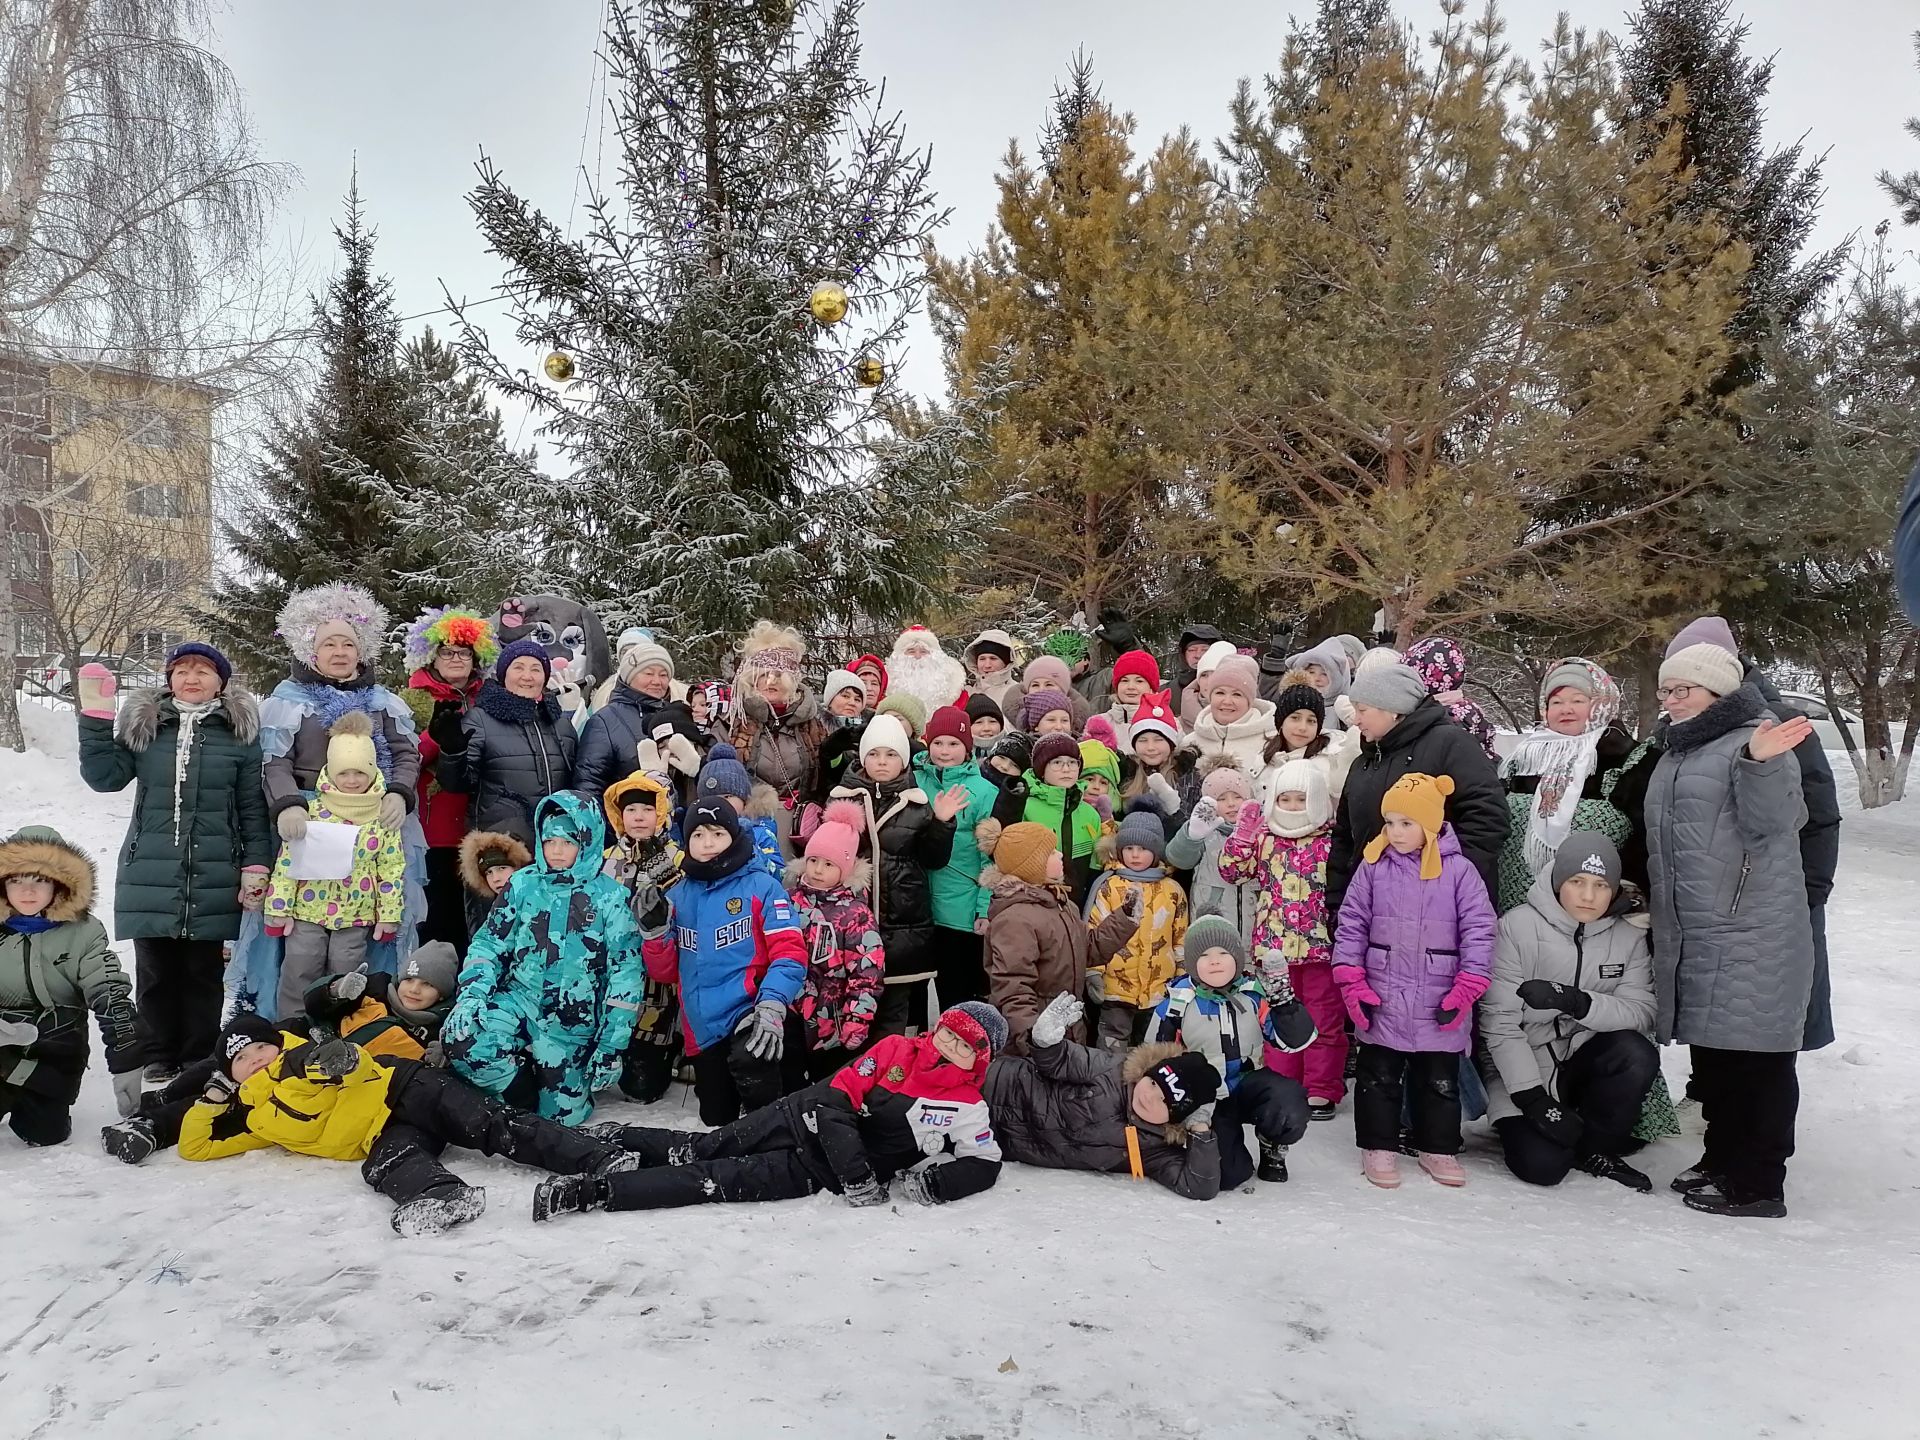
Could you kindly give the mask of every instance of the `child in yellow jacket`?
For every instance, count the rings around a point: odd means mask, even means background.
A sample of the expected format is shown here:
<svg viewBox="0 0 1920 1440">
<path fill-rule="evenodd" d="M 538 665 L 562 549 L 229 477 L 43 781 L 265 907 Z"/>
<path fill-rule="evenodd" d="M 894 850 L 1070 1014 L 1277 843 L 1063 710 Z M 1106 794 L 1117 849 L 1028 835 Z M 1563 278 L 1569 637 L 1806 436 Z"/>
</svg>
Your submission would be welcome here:
<svg viewBox="0 0 1920 1440">
<path fill-rule="evenodd" d="M 301 1014 L 307 988 L 325 975 L 350 973 L 365 964 L 370 940 L 388 940 L 398 933 L 404 906 L 404 857 L 399 829 L 381 824 L 379 814 L 386 783 L 379 770 L 368 716 L 353 710 L 336 721 L 330 732 L 326 762 L 318 778 L 316 799 L 307 807 L 312 821 L 358 826 L 351 872 L 346 879 L 309 879 L 294 875 L 291 845 L 283 846 L 274 867 L 263 914 L 267 934 L 286 937 L 278 987 L 278 1013 L 286 1017 Z"/>
<path fill-rule="evenodd" d="M 454 1076 L 412 1060 L 375 1056 L 341 1038 L 318 1042 L 281 1032 L 256 1015 L 242 1013 L 219 1034 L 209 1086 L 182 1120 L 178 1150 L 184 1160 L 205 1162 L 272 1146 L 320 1158 L 361 1162 L 366 1182 L 397 1202 L 391 1227 L 402 1236 L 439 1232 L 477 1217 L 484 1208 L 484 1190 L 466 1185 L 439 1163 L 438 1151 L 448 1143 L 562 1174 L 605 1174 L 634 1166 L 619 1148 L 488 1096 Z"/>
<path fill-rule="evenodd" d="M 1139 1043 L 1147 1021 L 1176 974 L 1189 919 L 1188 901 L 1183 889 L 1164 869 L 1165 831 L 1158 808 L 1145 803 L 1126 813 L 1113 837 L 1100 841 L 1099 851 L 1111 854 L 1104 872 L 1089 894 L 1086 915 L 1089 927 L 1097 927 L 1108 915 L 1128 910 L 1129 895 L 1139 894 L 1139 927 L 1127 945 L 1103 968 L 1088 971 L 1088 999 L 1099 1007 L 1098 1046 L 1121 1054 Z"/>
</svg>

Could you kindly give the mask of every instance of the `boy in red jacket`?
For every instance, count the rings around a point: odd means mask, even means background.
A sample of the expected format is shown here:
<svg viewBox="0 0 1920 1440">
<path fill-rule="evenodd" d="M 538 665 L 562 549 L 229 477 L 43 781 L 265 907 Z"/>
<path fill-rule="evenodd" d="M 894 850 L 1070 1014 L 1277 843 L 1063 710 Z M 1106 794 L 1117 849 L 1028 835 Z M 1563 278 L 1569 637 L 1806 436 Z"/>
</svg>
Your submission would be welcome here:
<svg viewBox="0 0 1920 1440">
<path fill-rule="evenodd" d="M 829 1190 L 856 1206 L 881 1205 L 891 1196 L 925 1204 L 946 1203 L 987 1189 L 997 1181 L 1001 1156 L 981 1089 L 992 1053 L 1006 1043 L 1007 1025 L 998 1012 L 983 1002 L 965 1002 L 942 1013 L 932 1034 L 917 1037 L 889 1036 L 829 1080 L 787 1096 L 718 1130 L 699 1133 L 607 1123 L 581 1131 L 591 1139 L 611 1141 L 640 1158 L 640 1169 L 620 1174 L 553 1177 L 536 1190 L 533 1220 L 597 1209 L 628 1210 L 798 1198 Z"/>
</svg>

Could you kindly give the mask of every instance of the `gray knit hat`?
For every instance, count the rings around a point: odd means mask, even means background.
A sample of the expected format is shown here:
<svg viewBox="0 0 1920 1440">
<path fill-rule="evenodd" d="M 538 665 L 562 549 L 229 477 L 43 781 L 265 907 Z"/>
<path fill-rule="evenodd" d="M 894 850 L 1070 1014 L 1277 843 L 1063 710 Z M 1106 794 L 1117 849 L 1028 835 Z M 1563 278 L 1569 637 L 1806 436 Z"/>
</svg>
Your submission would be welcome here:
<svg viewBox="0 0 1920 1440">
<path fill-rule="evenodd" d="M 998 1055 L 1004 1052 L 1009 1040 L 1009 1026 L 1001 1012 L 985 1001 L 970 1001 L 958 1002 L 948 1009 L 963 1013 L 971 1017 L 980 1025 L 988 1040 L 991 1054 Z"/>
<path fill-rule="evenodd" d="M 1561 662 L 1548 672 L 1540 689 L 1540 694 L 1543 698 L 1552 696 L 1560 688 L 1571 688 L 1590 697 L 1597 697 L 1597 690 L 1593 669 L 1589 662 L 1576 659 L 1569 659 Z"/>
<path fill-rule="evenodd" d="M 1209 948 L 1220 948 L 1232 956 L 1236 964 L 1236 980 L 1245 973 L 1249 962 L 1248 945 L 1232 921 L 1216 915 L 1206 915 L 1194 919 L 1186 930 L 1183 950 L 1185 970 L 1191 975 L 1195 960 Z"/>
<path fill-rule="evenodd" d="M 1575 830 L 1568 835 L 1557 850 L 1551 873 L 1551 883 L 1556 893 L 1570 878 L 1581 874 L 1592 875 L 1602 879 L 1617 892 L 1621 886 L 1622 866 L 1616 846 L 1602 833 L 1586 830 Z"/>
<path fill-rule="evenodd" d="M 417 978 L 432 986 L 443 1001 L 452 999 L 456 991 L 461 962 L 455 947 L 449 942 L 436 940 L 424 943 L 406 957 L 399 967 L 398 979 Z"/>
<path fill-rule="evenodd" d="M 1427 686 L 1419 674 L 1403 662 L 1380 666 L 1357 677 L 1347 690 L 1348 698 L 1355 704 L 1362 704 L 1398 715 L 1410 714 L 1428 694 Z"/>
<path fill-rule="evenodd" d="M 1129 811 L 1120 822 L 1114 840 L 1116 852 L 1130 846 L 1138 846 L 1149 850 L 1157 861 L 1164 859 L 1166 841 L 1163 823 L 1157 810 L 1147 805 L 1140 805 Z"/>
</svg>

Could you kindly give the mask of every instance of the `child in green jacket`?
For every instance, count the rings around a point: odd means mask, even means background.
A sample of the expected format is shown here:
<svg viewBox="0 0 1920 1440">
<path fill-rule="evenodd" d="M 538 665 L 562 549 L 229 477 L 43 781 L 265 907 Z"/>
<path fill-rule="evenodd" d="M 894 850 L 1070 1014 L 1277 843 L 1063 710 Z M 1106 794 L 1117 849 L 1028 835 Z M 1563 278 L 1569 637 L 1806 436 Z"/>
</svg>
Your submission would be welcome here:
<svg viewBox="0 0 1920 1440">
<path fill-rule="evenodd" d="M 1069 735 L 1050 735 L 1039 738 L 1032 747 L 1032 764 L 1021 780 L 1002 787 L 991 818 L 1002 826 L 1025 822 L 1043 825 L 1059 838 L 1066 883 L 1076 906 L 1083 906 L 1094 874 L 1094 849 L 1103 829 L 1099 813 L 1084 800 L 1080 782 L 1083 761 L 1079 744 Z M 997 828 L 979 842 L 989 853 L 999 832 Z"/>
<path fill-rule="evenodd" d="M 942 1005 L 986 998 L 987 984 L 983 963 L 983 939 L 991 893 L 979 883 L 985 861 L 973 832 L 980 823 L 990 819 L 1000 790 L 982 774 L 972 755 L 971 723 L 967 711 L 955 705 L 935 709 L 926 726 L 926 749 L 913 763 L 917 782 L 928 795 L 938 795 L 957 785 L 967 793 L 966 804 L 956 819 L 952 854 L 947 866 L 929 871 L 939 962 L 937 986 Z"/>
</svg>

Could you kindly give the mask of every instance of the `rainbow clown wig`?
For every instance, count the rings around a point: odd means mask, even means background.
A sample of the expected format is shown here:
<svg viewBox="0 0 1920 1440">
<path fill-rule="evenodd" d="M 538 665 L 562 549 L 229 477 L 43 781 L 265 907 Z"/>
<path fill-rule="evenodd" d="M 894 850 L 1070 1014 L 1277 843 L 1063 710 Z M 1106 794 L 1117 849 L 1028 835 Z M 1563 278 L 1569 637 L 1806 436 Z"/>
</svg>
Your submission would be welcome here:
<svg viewBox="0 0 1920 1440">
<path fill-rule="evenodd" d="M 449 645 L 468 649 L 473 652 L 478 668 L 490 668 L 498 657 L 499 646 L 491 621 L 471 610 L 450 607 L 424 610 L 408 629 L 405 641 L 405 657 L 408 665 L 417 668 L 428 665 L 439 648 Z"/>
</svg>

